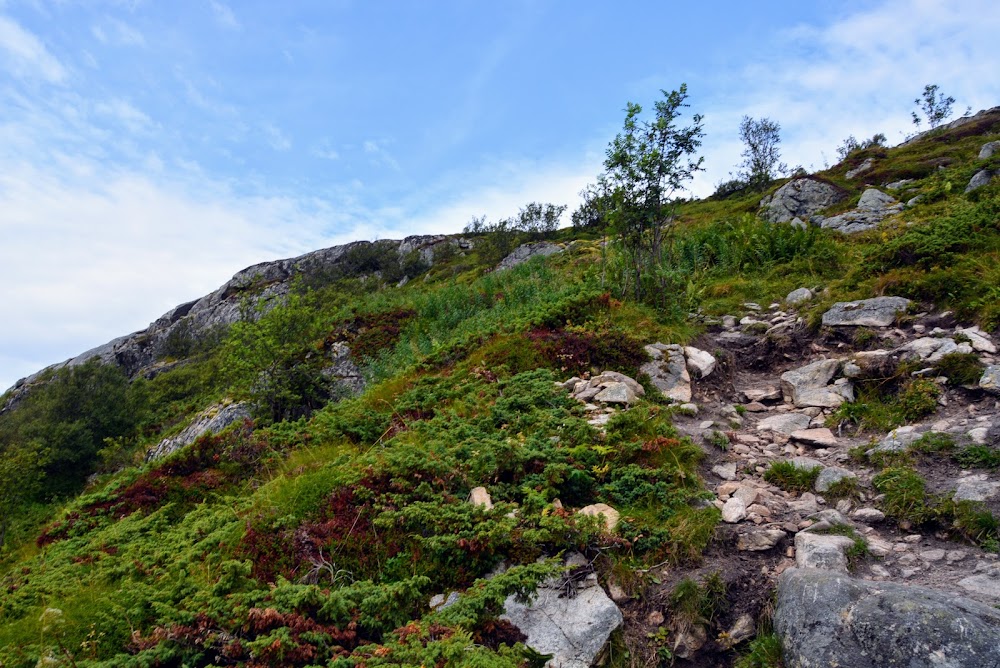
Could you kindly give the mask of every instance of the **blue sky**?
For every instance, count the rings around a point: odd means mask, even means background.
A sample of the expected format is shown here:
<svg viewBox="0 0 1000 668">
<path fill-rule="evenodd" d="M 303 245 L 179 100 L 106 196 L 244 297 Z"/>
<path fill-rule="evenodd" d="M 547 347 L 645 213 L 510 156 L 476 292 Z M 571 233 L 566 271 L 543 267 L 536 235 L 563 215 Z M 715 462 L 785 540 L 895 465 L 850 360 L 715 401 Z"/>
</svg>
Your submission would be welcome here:
<svg viewBox="0 0 1000 668">
<path fill-rule="evenodd" d="M 0 0 L 0 266 L 6 279 L 0 283 L 0 390 L 22 376 L 145 325 L 176 304 L 208 293 L 246 265 L 356 239 L 393 238 L 419 233 L 456 232 L 473 216 L 506 217 L 531 200 L 577 205 L 579 190 L 599 173 L 604 149 L 621 126 L 626 100 L 651 105 L 661 90 L 688 83 L 692 109 L 705 115 L 705 171 L 692 185 L 693 195 L 707 195 L 739 162 L 738 124 L 742 115 L 766 116 L 781 123 L 784 161 L 816 170 L 835 160 L 836 147 L 850 133 L 862 138 L 883 131 L 894 144 L 909 130 L 913 100 L 926 83 L 939 83 L 960 110 L 1000 105 L 999 9 L 990 0 L 850 2 L 674 2 L 317 0 L 311 1 Z"/>
</svg>

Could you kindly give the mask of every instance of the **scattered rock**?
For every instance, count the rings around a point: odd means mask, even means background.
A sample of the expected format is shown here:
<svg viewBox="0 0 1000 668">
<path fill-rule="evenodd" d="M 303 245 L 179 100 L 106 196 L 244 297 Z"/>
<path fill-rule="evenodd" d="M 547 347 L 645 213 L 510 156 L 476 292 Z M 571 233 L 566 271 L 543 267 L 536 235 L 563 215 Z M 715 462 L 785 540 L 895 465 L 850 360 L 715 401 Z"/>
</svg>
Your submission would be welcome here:
<svg viewBox="0 0 1000 668">
<path fill-rule="evenodd" d="M 908 425 L 909 426 L 899 427 L 891 431 L 873 448 L 871 448 L 867 454 L 887 452 L 899 452 L 904 451 L 914 442 L 920 438 L 922 434 L 918 432 L 914 426 Z"/>
<path fill-rule="evenodd" d="M 763 209 L 762 217 L 771 222 L 777 223 L 788 222 L 797 217 L 806 219 L 813 214 L 844 199 L 847 193 L 832 184 L 808 177 L 795 179 L 785 184 L 772 195 L 761 200 L 760 205 Z"/>
<path fill-rule="evenodd" d="M 798 413 L 786 413 L 771 416 L 760 421 L 757 425 L 757 430 L 761 432 L 766 432 L 771 431 L 789 435 L 797 431 L 805 430 L 808 426 L 810 422 L 810 418 L 804 414 Z"/>
<path fill-rule="evenodd" d="M 851 234 L 874 228 L 885 218 L 903 210 L 903 206 L 890 196 L 874 188 L 869 188 L 862 194 L 857 208 L 839 215 L 820 220 L 820 226 L 826 229 L 833 229 L 847 234 Z"/>
<path fill-rule="evenodd" d="M 847 536 L 837 535 L 828 535 L 806 532 L 800 532 L 795 535 L 796 565 L 800 568 L 822 569 L 847 573 L 848 563 L 845 554 L 845 550 L 853 545 L 853 540 Z"/>
<path fill-rule="evenodd" d="M 734 462 L 713 466 L 711 470 L 714 473 L 724 480 L 731 481 L 736 480 L 737 474 L 737 464 Z"/>
<path fill-rule="evenodd" d="M 816 447 L 831 447 L 837 445 L 837 439 L 828 428 L 814 428 L 794 431 L 790 435 L 792 440 Z"/>
<path fill-rule="evenodd" d="M 812 291 L 807 288 L 802 287 L 792 291 L 785 297 L 785 302 L 790 305 L 797 305 L 810 300 L 813 296 Z"/>
<path fill-rule="evenodd" d="M 977 573 L 961 580 L 957 584 L 969 593 L 996 601 L 1000 601 L 1000 564 L 993 564 L 983 569 Z"/>
<path fill-rule="evenodd" d="M 852 518 L 865 524 L 871 524 L 881 522 L 885 520 L 885 514 L 881 511 L 877 509 L 869 507 L 863 507 L 855 510 L 851 515 Z"/>
<path fill-rule="evenodd" d="M 626 383 L 620 382 L 610 382 L 605 385 L 604 389 L 594 396 L 594 400 L 604 403 L 612 403 L 629 405 L 635 402 L 636 398 L 636 394 Z"/>
<path fill-rule="evenodd" d="M 602 503 L 597 503 L 582 508 L 577 512 L 584 515 L 596 517 L 600 516 L 604 517 L 605 528 L 608 533 L 612 533 L 618 524 L 620 517 L 620 513 L 609 505 Z"/>
<path fill-rule="evenodd" d="M 782 640 L 786 665 L 802 667 L 850 666 L 854 668 L 878 668 L 885 666 L 976 668 L 1000 664 L 1000 612 L 980 603 L 935 590 L 889 582 L 864 582 L 836 572 L 798 568 L 786 570 L 779 578 L 777 603 L 774 618 L 775 629 Z"/>
<path fill-rule="evenodd" d="M 695 374 L 699 378 L 705 378 L 711 374 L 714 370 L 717 362 L 714 356 L 707 352 L 691 346 L 685 346 L 683 350 L 686 358 L 687 366 L 690 372 Z"/>
<path fill-rule="evenodd" d="M 983 332 L 977 325 L 969 328 L 956 328 L 956 335 L 963 335 L 968 338 L 971 346 L 974 351 L 995 354 L 998 350 L 988 334 Z"/>
<path fill-rule="evenodd" d="M 900 297 L 878 297 L 851 302 L 837 302 L 822 317 L 822 324 L 826 326 L 848 326 L 887 327 L 893 324 L 897 316 L 909 308 L 910 300 Z"/>
<path fill-rule="evenodd" d="M 970 180 L 964 192 L 967 193 L 987 185 L 989 184 L 993 177 L 993 173 L 988 170 L 984 169 L 977 172 Z"/>
<path fill-rule="evenodd" d="M 916 181 L 913 179 L 900 179 L 900 180 L 886 184 L 885 187 L 888 190 L 899 190 L 904 188 L 910 185 Z"/>
<path fill-rule="evenodd" d="M 841 384 L 828 385 L 840 368 L 841 361 L 834 359 L 822 359 L 802 367 L 785 372 L 780 378 L 782 391 L 786 399 L 799 408 L 811 406 L 830 408 L 836 407 L 847 401 L 853 401 L 853 387 L 848 380 Z"/>
<path fill-rule="evenodd" d="M 739 498 L 734 496 L 726 501 L 722 509 L 722 520 L 727 523 L 734 524 L 746 519 L 747 515 L 747 511 L 746 504 Z"/>
<path fill-rule="evenodd" d="M 833 485 L 842 480 L 847 479 L 857 479 L 856 474 L 849 470 L 844 468 L 834 466 L 830 466 L 824 468 L 820 473 L 815 483 L 815 490 L 820 493 L 828 491 Z"/>
<path fill-rule="evenodd" d="M 489 493 L 485 487 L 478 486 L 474 488 L 470 491 L 469 502 L 474 505 L 483 507 L 487 510 L 493 509 L 493 504 Z"/>
<path fill-rule="evenodd" d="M 736 621 L 730 629 L 725 634 L 725 638 L 719 641 L 727 650 L 754 636 L 756 632 L 756 628 L 754 618 L 748 614 L 742 614 Z"/>
<path fill-rule="evenodd" d="M 984 501 L 996 497 L 1000 492 L 1000 482 L 995 482 L 983 479 L 972 478 L 959 481 L 954 496 L 954 501 Z"/>
<path fill-rule="evenodd" d="M 844 178 L 852 179 L 861 174 L 870 170 L 874 163 L 874 159 L 870 157 L 865 159 L 862 163 L 853 169 L 847 171 Z"/>
<path fill-rule="evenodd" d="M 1000 394 L 1000 365 L 991 365 L 986 367 L 982 376 L 979 382 L 979 388 L 995 394 Z"/>
<path fill-rule="evenodd" d="M 767 529 L 769 530 L 756 531 L 740 534 L 737 539 L 737 549 L 741 551 L 765 551 L 771 549 L 787 536 L 785 532 L 779 529 Z"/>
<path fill-rule="evenodd" d="M 978 155 L 978 159 L 983 160 L 991 157 L 1000 151 L 1000 141 L 992 141 L 986 143 L 982 146 Z"/>
<path fill-rule="evenodd" d="M 429 602 L 429 606 L 432 610 L 445 609 L 459 601 L 460 597 L 459 593 L 453 591 L 448 594 L 447 598 L 442 594 L 437 594 L 432 597 Z"/>
<path fill-rule="evenodd" d="M 678 403 L 685 403 L 691 401 L 691 379 L 687 369 L 683 348 L 679 345 L 656 343 L 644 347 L 652 360 L 642 365 L 641 371 L 649 375 L 654 385 L 660 390 L 664 397 L 669 398 Z"/>
</svg>

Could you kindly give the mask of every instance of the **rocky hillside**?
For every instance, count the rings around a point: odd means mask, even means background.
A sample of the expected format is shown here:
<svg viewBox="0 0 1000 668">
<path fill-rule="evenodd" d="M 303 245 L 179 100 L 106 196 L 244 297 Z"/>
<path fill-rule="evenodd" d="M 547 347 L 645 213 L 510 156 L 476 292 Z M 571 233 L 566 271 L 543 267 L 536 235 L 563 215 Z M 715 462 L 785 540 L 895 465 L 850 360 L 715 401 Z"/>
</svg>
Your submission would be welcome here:
<svg viewBox="0 0 1000 668">
<path fill-rule="evenodd" d="M 506 231 L 351 244 L 245 269 L 211 295 L 178 307 L 140 331 L 25 379 L 3 396 L 0 435 L 0 665 L 501 666 L 1000 666 L 1000 212 L 1000 110 L 994 108 L 896 147 L 868 146 L 827 171 L 683 205 L 668 227 L 656 270 L 661 292 L 641 301 L 619 284 L 625 248 L 599 224 L 550 232 Z"/>
</svg>

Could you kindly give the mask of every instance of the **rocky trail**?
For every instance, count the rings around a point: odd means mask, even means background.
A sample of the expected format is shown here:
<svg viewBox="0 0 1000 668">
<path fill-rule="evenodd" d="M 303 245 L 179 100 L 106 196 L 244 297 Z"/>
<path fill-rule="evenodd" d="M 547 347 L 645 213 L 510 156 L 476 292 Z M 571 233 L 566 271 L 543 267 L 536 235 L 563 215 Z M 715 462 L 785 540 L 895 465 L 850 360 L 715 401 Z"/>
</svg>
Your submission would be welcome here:
<svg viewBox="0 0 1000 668">
<path fill-rule="evenodd" d="M 627 597 L 613 581 L 608 592 L 621 606 L 633 637 L 649 637 L 663 622 L 671 589 L 680 579 L 720 572 L 734 601 L 715 639 L 703 628 L 676 629 L 669 644 L 673 658 L 689 659 L 689 665 L 716 665 L 721 651 L 751 636 L 762 618 L 773 614 L 775 627 L 802 666 L 837 665 L 838 657 L 860 656 L 849 665 L 879 665 L 937 651 L 957 665 L 995 665 L 1000 650 L 994 640 L 1000 630 L 1000 563 L 997 554 L 956 536 L 943 522 L 915 524 L 889 516 L 884 512 L 885 498 L 873 485 L 879 454 L 904 453 L 925 434 L 947 435 L 955 446 L 1000 446 L 1000 398 L 997 394 L 998 350 L 988 333 L 959 324 L 950 313 L 906 313 L 914 308 L 905 298 L 885 297 L 836 305 L 823 315 L 824 326 L 812 336 L 794 304 L 812 300 L 811 291 L 792 292 L 785 304 L 746 304 L 744 313 L 711 321 L 694 348 L 657 344 L 646 346 L 653 360 L 643 368 L 663 394 L 679 403 L 674 425 L 705 449 L 703 474 L 723 518 L 715 543 L 696 572 L 659 568 L 657 585 L 637 599 Z M 835 416 L 839 406 L 856 400 L 856 384 L 904 361 L 913 378 L 928 378 L 940 392 L 929 415 L 890 431 L 864 430 Z M 979 503 L 996 513 L 1000 476 L 996 470 L 962 467 L 945 457 L 914 462 L 933 498 Z M 632 379 L 610 371 L 590 379 L 571 379 L 562 385 L 588 406 L 592 423 L 599 426 L 645 391 Z M 979 362 L 983 371 L 978 383 L 958 385 L 936 374 L 936 364 L 951 352 Z M 812 473 L 809 489 L 792 489 L 770 473 L 776 462 Z M 777 590 L 777 609 L 769 610 L 772 591 Z M 864 633 L 875 624 L 881 633 Z"/>
</svg>

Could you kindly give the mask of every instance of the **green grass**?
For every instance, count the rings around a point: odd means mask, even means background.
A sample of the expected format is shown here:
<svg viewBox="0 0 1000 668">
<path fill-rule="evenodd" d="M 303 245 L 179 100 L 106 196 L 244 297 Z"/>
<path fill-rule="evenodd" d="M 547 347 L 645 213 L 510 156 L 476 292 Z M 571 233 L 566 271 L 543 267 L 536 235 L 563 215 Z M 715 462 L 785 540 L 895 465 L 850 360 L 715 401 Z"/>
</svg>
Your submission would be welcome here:
<svg viewBox="0 0 1000 668">
<path fill-rule="evenodd" d="M 793 492 L 801 492 L 812 491 L 816 481 L 822 469 L 818 466 L 809 468 L 798 467 L 790 461 L 773 461 L 764 474 L 764 479 L 786 491 Z"/>
</svg>

